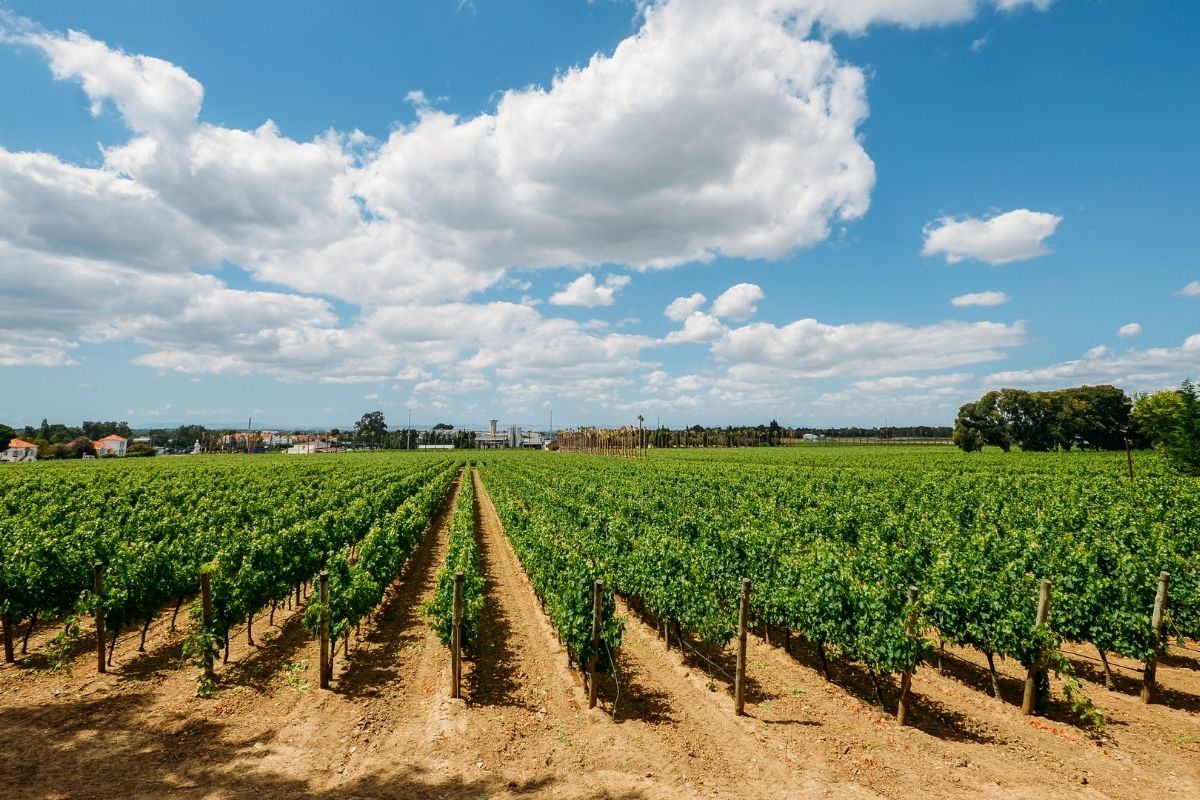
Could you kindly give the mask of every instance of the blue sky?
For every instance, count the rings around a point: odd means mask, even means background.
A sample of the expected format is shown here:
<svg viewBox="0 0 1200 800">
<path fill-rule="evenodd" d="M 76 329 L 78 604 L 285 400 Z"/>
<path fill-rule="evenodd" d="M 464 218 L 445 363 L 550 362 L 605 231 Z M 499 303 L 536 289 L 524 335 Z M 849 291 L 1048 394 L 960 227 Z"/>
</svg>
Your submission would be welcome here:
<svg viewBox="0 0 1200 800">
<path fill-rule="evenodd" d="M 0 324 L 0 376 L 0 420 L 15 425 L 116 417 L 138 425 L 233 423 L 248 416 L 276 426 L 344 425 L 377 408 L 394 424 L 502 421 L 620 425 L 642 415 L 673 425 L 779 422 L 791 425 L 950 423 L 958 406 L 997 386 L 1043 388 L 1105 382 L 1137 392 L 1200 376 L 1200 250 L 1194 238 L 1200 165 L 1200 17 L 1193 2 L 1112 3 L 1077 0 L 805 0 L 503 3 L 499 2 L 360 3 L 352 14 L 322 2 L 170 4 L 0 1 L 0 275 L 10 307 Z"/>
</svg>

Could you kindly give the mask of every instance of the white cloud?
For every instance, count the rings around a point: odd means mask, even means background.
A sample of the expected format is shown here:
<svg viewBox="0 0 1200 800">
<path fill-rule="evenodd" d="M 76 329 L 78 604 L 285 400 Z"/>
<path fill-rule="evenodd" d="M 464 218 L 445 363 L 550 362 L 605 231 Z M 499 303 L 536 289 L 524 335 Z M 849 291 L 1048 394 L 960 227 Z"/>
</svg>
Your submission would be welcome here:
<svg viewBox="0 0 1200 800">
<path fill-rule="evenodd" d="M 1177 296 L 1188 297 L 1200 297 L 1200 281 L 1191 281 L 1175 293 Z"/>
<path fill-rule="evenodd" d="M 641 30 L 613 50 L 554 77 L 549 86 L 507 91 L 492 112 L 462 119 L 417 101 L 417 120 L 377 143 L 355 130 L 297 143 L 268 121 L 250 132 L 200 122 L 203 87 L 180 67 L 155 58 L 125 53 L 76 31 L 58 35 L 7 19 L 5 39 L 38 48 L 46 55 L 56 78 L 79 82 L 95 110 L 110 101 L 134 134 L 127 143 L 104 150 L 101 169 L 20 162 L 18 169 L 75 171 L 74 180 L 43 181 L 45 217 L 69 221 L 65 231 L 45 230 L 42 246 L 62 251 L 91 232 L 104 242 L 106 220 L 139 227 L 123 248 L 115 235 L 113 259 L 131 262 L 181 245 L 190 248 L 159 262 L 169 269 L 234 262 L 267 282 L 360 303 L 432 301 L 462 298 L 502 280 L 505 269 L 619 264 L 641 269 L 710 260 L 718 253 L 737 258 L 778 258 L 826 239 L 832 223 L 856 219 L 866 211 L 875 173 L 856 130 L 867 113 L 863 72 L 840 62 L 829 43 L 810 39 L 770 5 L 712 4 L 700 0 L 647 6 Z"/>
<path fill-rule="evenodd" d="M 679 297 L 672 301 L 667 307 L 664 312 L 665 316 L 674 321 L 682 321 L 692 313 L 698 310 L 706 301 L 706 297 L 700 292 L 696 292 L 689 296 L 685 297 Z"/>
<path fill-rule="evenodd" d="M 49 154 L 0 151 L 0 274 L 12 312 L 0 334 L 0 365 L 71 364 L 81 342 L 128 341 L 138 365 L 193 374 L 272 375 L 289 381 L 420 384 L 423 408 L 486 385 L 518 405 L 540 402 L 551 392 L 616 407 L 636 376 L 657 367 L 643 353 L 666 342 L 704 342 L 730 361 L 752 336 L 720 322 L 752 316 L 762 291 L 749 284 L 735 285 L 702 314 L 703 294 L 675 300 L 665 313 L 683 327 L 662 341 L 541 315 L 533 304 L 472 302 L 470 295 L 500 284 L 512 269 L 663 268 L 717 257 L 774 259 L 815 244 L 867 211 L 875 175 L 859 129 L 868 112 L 863 70 L 840 61 L 825 33 L 859 32 L 870 24 L 945 24 L 966 18 L 988 3 L 971 0 L 877 0 L 853 4 L 824 0 L 736 3 L 675 0 L 644 6 L 640 30 L 613 49 L 537 85 L 505 92 L 489 112 L 465 118 L 443 113 L 419 91 L 411 96 L 417 117 L 379 142 L 354 129 L 296 141 L 269 120 L 247 131 L 203 121 L 204 87 L 177 64 L 116 49 L 81 32 L 53 33 L 0 11 L 0 41 L 38 48 L 56 79 L 79 83 L 93 114 L 115 110 L 130 131 L 127 141 L 101 150 L 99 166 L 73 164 Z M 630 278 L 611 274 L 601 283 L 588 271 L 554 296 L 581 305 L 610 305 Z M 665 377 L 664 391 L 682 406 L 698 402 L 701 377 Z M 238 268 L 273 289 L 234 289 L 221 277 Z M 350 319 L 324 297 L 355 303 Z M 794 327 L 770 328 L 788 341 Z M 976 356 L 999 355 L 981 342 Z"/>
<path fill-rule="evenodd" d="M 951 304 L 956 307 L 992 307 L 1006 304 L 1011 301 L 1011 297 L 1004 292 L 994 291 L 985 291 L 976 293 L 969 293 L 952 298 Z"/>
<path fill-rule="evenodd" d="M 716 341 L 726 335 L 727 330 L 717 317 L 698 311 L 690 314 L 684 322 L 682 330 L 670 332 L 664 341 L 670 344 L 686 342 L 701 343 Z"/>
<path fill-rule="evenodd" d="M 91 114 L 101 115 L 105 101 L 111 101 L 132 129 L 138 133 L 175 132 L 193 124 L 199 113 L 203 96 L 203 86 L 178 66 L 151 56 L 125 54 L 79 32 L 70 31 L 64 36 L 43 32 L 30 32 L 20 39 L 42 50 L 48 58 L 53 75 L 60 80 L 78 79 L 91 102 Z"/>
<path fill-rule="evenodd" d="M 990 38 L 991 33 L 988 31 L 982 36 L 972 41 L 970 48 L 971 51 L 977 53 L 981 52 L 986 46 Z"/>
<path fill-rule="evenodd" d="M 896 371 L 935 370 L 1004 358 L 1003 350 L 1024 343 L 1025 336 L 1023 323 L 965 322 L 949 321 L 919 327 L 887 322 L 874 322 L 831 325 L 812 319 L 803 319 L 781 327 L 766 323 L 754 323 L 731 331 L 712 345 L 712 353 L 718 357 L 734 363 L 749 375 L 759 368 L 775 370 L 795 378 L 810 378 L 846 375 L 880 375 Z"/>
<path fill-rule="evenodd" d="M 630 277 L 626 275 L 608 275 L 602 285 L 598 284 L 592 273 L 586 273 L 570 283 L 566 287 L 549 298 L 551 305 L 591 307 L 613 305 L 616 293 L 630 282 Z"/>
<path fill-rule="evenodd" d="M 909 28 L 957 23 L 972 19 L 982 6 L 991 5 L 1002 11 L 1012 11 L 1027 5 L 1039 10 L 1046 10 L 1054 0 L 792 0 L 788 2 L 771 3 L 782 13 L 792 13 L 797 17 L 799 25 L 807 26 L 818 22 L 827 32 L 840 31 L 855 34 L 864 32 L 870 25 L 893 24 Z"/>
<path fill-rule="evenodd" d="M 764 293 L 757 285 L 746 283 L 740 283 L 727 290 L 713 302 L 712 310 L 713 316 L 741 321 L 754 315 L 757 311 L 757 302 L 763 299 Z"/>
<path fill-rule="evenodd" d="M 1042 241 L 1054 233 L 1062 217 L 1047 213 L 1018 209 L 984 219 L 942 217 L 924 228 L 925 241 L 922 254 L 928 256 L 944 254 L 947 263 L 957 263 L 967 259 L 975 259 L 994 265 L 1034 258 L 1050 251 Z"/>
<path fill-rule="evenodd" d="M 1135 336 L 1142 332 L 1142 327 L 1138 322 L 1126 324 L 1120 327 L 1117 332 L 1117 335 L 1122 338 L 1127 338 Z"/>
<path fill-rule="evenodd" d="M 1200 370 L 1200 333 L 1188 336 L 1179 347 L 1161 347 L 1142 350 L 1131 348 L 1123 353 L 1117 353 L 1104 346 L 1098 346 L 1087 351 L 1083 358 L 1042 367 L 993 373 L 984 378 L 985 386 L 1041 387 L 1050 388 L 1083 384 L 1112 383 L 1128 390 L 1150 389 L 1177 385 L 1183 378 L 1196 375 Z"/>
</svg>

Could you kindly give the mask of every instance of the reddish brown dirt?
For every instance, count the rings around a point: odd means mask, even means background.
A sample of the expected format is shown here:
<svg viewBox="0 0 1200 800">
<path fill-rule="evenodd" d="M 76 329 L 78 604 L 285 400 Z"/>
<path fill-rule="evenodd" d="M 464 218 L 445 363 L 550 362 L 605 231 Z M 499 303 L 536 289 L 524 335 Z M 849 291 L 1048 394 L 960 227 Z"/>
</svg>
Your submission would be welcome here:
<svg viewBox="0 0 1200 800">
<path fill-rule="evenodd" d="M 486 604 L 479 649 L 466 663 L 463 700 L 449 700 L 449 657 L 421 615 L 446 552 L 447 518 L 457 484 L 372 622 L 353 638 L 349 660 L 338 655 L 333 692 L 316 690 L 316 648 L 293 610 L 254 619 L 256 647 L 246 645 L 244 629 L 231 633 L 231 664 L 220 668 L 220 692 L 213 700 L 194 697 L 194 667 L 180 664 L 180 635 L 168 633 L 169 608 L 152 623 L 145 654 L 137 653 L 139 630 L 121 636 L 110 675 L 94 675 L 94 655 L 85 650 L 74 659 L 72 675 L 47 671 L 47 648 L 55 630 L 34 631 L 28 657 L 0 671 L 0 762 L 5 797 L 21 798 L 448 797 L 688 798 L 693 797 L 1009 797 L 1152 798 L 1200 796 L 1200 654 L 1176 649 L 1159 668 L 1160 702 L 1146 707 L 1138 698 L 1140 664 L 1110 657 L 1117 673 L 1116 691 L 1106 691 L 1091 649 L 1067 648 L 1090 696 L 1110 720 L 1098 743 L 1073 721 L 1056 680 L 1055 703 L 1044 718 L 1020 716 L 1021 670 L 1001 661 L 1003 703 L 988 697 L 986 661 L 973 651 L 950 650 L 943 673 L 928 665 L 914 676 L 915 726 L 901 730 L 878 706 L 866 674 L 833 661 L 834 682 L 825 681 L 815 652 L 793 640 L 789 654 L 774 631 L 771 645 L 752 635 L 748 653 L 747 717 L 732 715 L 732 649 L 700 655 L 664 645 L 654 629 L 628 610 L 619 682 L 601 682 L 601 708 L 588 712 L 578 673 L 571 669 L 506 540 L 483 485 L 475 479 Z M 894 711 L 896 681 L 885 683 L 885 699 Z"/>
</svg>

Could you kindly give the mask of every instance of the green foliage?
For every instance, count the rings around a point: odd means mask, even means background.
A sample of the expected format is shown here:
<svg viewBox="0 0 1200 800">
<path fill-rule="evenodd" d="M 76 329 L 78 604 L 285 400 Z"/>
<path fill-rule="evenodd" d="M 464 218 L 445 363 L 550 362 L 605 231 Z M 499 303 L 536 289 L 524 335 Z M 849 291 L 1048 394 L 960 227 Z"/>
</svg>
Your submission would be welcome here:
<svg viewBox="0 0 1200 800">
<path fill-rule="evenodd" d="M 462 474 L 459 493 L 455 506 L 446 562 L 438 576 L 436 593 L 423 610 L 443 645 L 450 646 L 453 626 L 453 598 L 455 573 L 463 574 L 462 603 L 462 647 L 469 650 L 475 647 L 478 629 L 484 606 L 484 584 L 479 561 L 479 554 L 474 524 L 474 490 L 471 471 L 469 467 Z"/>
<path fill-rule="evenodd" d="M 69 675 L 72 670 L 71 666 L 76 646 L 79 640 L 81 629 L 78 614 L 69 614 L 63 621 L 63 626 L 59 632 L 51 641 L 48 651 L 48 658 L 52 670 L 65 672 Z"/>
<path fill-rule="evenodd" d="M 205 667 L 219 658 L 224 638 L 212 627 L 206 627 L 203 623 L 203 613 L 200 601 L 198 600 L 191 604 L 188 610 L 190 625 L 182 646 L 183 658 L 197 668 L 196 680 L 198 697 L 212 697 L 216 691 L 216 685 L 213 679 L 208 676 Z"/>
<path fill-rule="evenodd" d="M 906 586 L 918 586 L 919 626 L 947 641 L 1030 664 L 1041 645 L 1033 625 L 1040 578 L 1053 583 L 1052 632 L 1140 660 L 1154 652 L 1150 616 L 1159 570 L 1172 571 L 1172 614 L 1192 636 L 1200 630 L 1200 485 L 1172 477 L 1143 458 L 1135 484 L 1124 478 L 1123 454 L 962 454 L 956 450 L 812 448 L 799 451 L 659 451 L 646 461 L 629 461 L 562 453 L 553 457 L 494 453 L 483 473 L 512 540 L 551 613 L 569 646 L 582 647 L 590 630 L 585 586 L 596 576 L 655 616 L 671 620 L 708 642 L 724 644 L 735 630 L 740 578 L 752 579 L 752 613 L 879 673 L 897 673 L 925 659 L 929 644 L 907 632 Z M 547 554 L 528 544 L 544 538 L 559 545 Z M 576 598 L 567 614 L 556 609 L 560 595 Z M 572 576 L 566 587 L 536 572 Z"/>
<path fill-rule="evenodd" d="M 1179 390 L 1158 392 L 1139 396 L 1134 407 L 1133 416 L 1140 434 L 1162 451 L 1171 465 L 1180 472 L 1192 475 L 1200 475 L 1200 397 L 1194 384 L 1186 379 Z"/>
<path fill-rule="evenodd" d="M 18 621 L 37 611 L 48 616 L 91 613 L 103 603 L 110 630 L 118 631 L 153 614 L 176 599 L 197 593 L 201 568 L 209 564 L 213 590 L 213 636 L 218 636 L 268 605 L 287 598 L 299 583 L 312 579 L 327 559 L 344 562 L 350 549 L 357 544 L 360 574 L 365 563 L 378 567 L 378 538 L 398 526 L 419 532 L 455 470 L 452 461 L 398 454 L 385 457 L 354 455 L 252 462 L 219 457 L 43 463 L 30 470 L 5 470 L 0 477 L 0 577 L 10 614 Z M 92 595 L 93 563 L 105 563 L 103 597 Z M 359 609 L 370 600 L 357 599 L 346 608 Z M 413 516 L 396 519 L 400 507 Z"/>
<path fill-rule="evenodd" d="M 620 551 L 606 531 L 595 530 L 589 523 L 602 517 L 602 511 L 582 498 L 577 502 L 562 504 L 551 463 L 547 462 L 532 477 L 514 468 L 521 459 L 500 459 L 494 472 L 491 464 L 480 470 L 508 537 L 546 612 L 573 660 L 584 667 L 595 654 L 600 671 L 611 671 L 615 666 L 611 660 L 619 645 L 623 627 L 622 620 L 615 617 L 613 564 Z M 601 617 L 601 646 L 598 652 L 592 642 L 592 620 L 594 600 L 594 583 L 596 579 L 604 580 Z"/>
<path fill-rule="evenodd" d="M 397 577 L 403 565 L 417 544 L 458 471 L 459 462 L 438 460 L 431 469 L 414 476 L 415 486 L 406 490 L 407 499 L 397 508 L 371 524 L 363 537 L 346 539 L 341 546 L 327 553 L 325 561 L 329 576 L 329 612 L 331 636 L 335 639 L 355 627 L 368 612 L 379 604 L 387 588 Z M 321 605 L 313 599 L 304 610 L 304 624 L 315 634 L 319 634 Z"/>
<path fill-rule="evenodd" d="M 953 442 L 968 453 L 979 450 L 983 444 L 994 445 L 1008 452 L 1013 444 L 1019 444 L 1023 451 L 1069 450 L 1074 447 L 1111 450 L 1123 448 L 1129 423 L 1131 403 L 1123 391 L 1111 385 L 1077 387 L 1047 392 L 1032 392 L 1008 388 L 988 392 L 977 401 L 962 406 L 956 419 Z"/>
</svg>

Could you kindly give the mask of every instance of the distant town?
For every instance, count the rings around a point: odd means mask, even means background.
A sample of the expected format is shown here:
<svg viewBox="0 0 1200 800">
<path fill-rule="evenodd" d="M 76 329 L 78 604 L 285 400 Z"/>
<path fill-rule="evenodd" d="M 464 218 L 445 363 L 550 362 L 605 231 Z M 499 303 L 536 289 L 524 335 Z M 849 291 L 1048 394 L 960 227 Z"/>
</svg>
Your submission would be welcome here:
<svg viewBox="0 0 1200 800">
<path fill-rule="evenodd" d="M 568 440 L 582 432 L 618 429 L 580 428 L 535 428 L 492 418 L 486 427 L 458 426 L 449 423 L 389 429 L 381 411 L 366 412 L 352 427 L 302 430 L 255 427 L 251 418 L 244 429 L 183 425 L 173 428 L 134 428 L 124 421 L 85 421 L 76 426 L 42 420 L 41 425 L 16 428 L 0 424 L 0 463 L 54 459 L 114 458 L 223 453 L 310 455 L 324 453 L 385 449 L 393 450 L 556 449 L 565 431 Z M 757 426 L 628 427 L 622 430 L 637 431 L 646 447 L 736 447 L 845 442 L 871 444 L 900 443 L 950 444 L 950 426 L 911 426 L 820 428 L 786 427 L 773 420 Z"/>
</svg>

